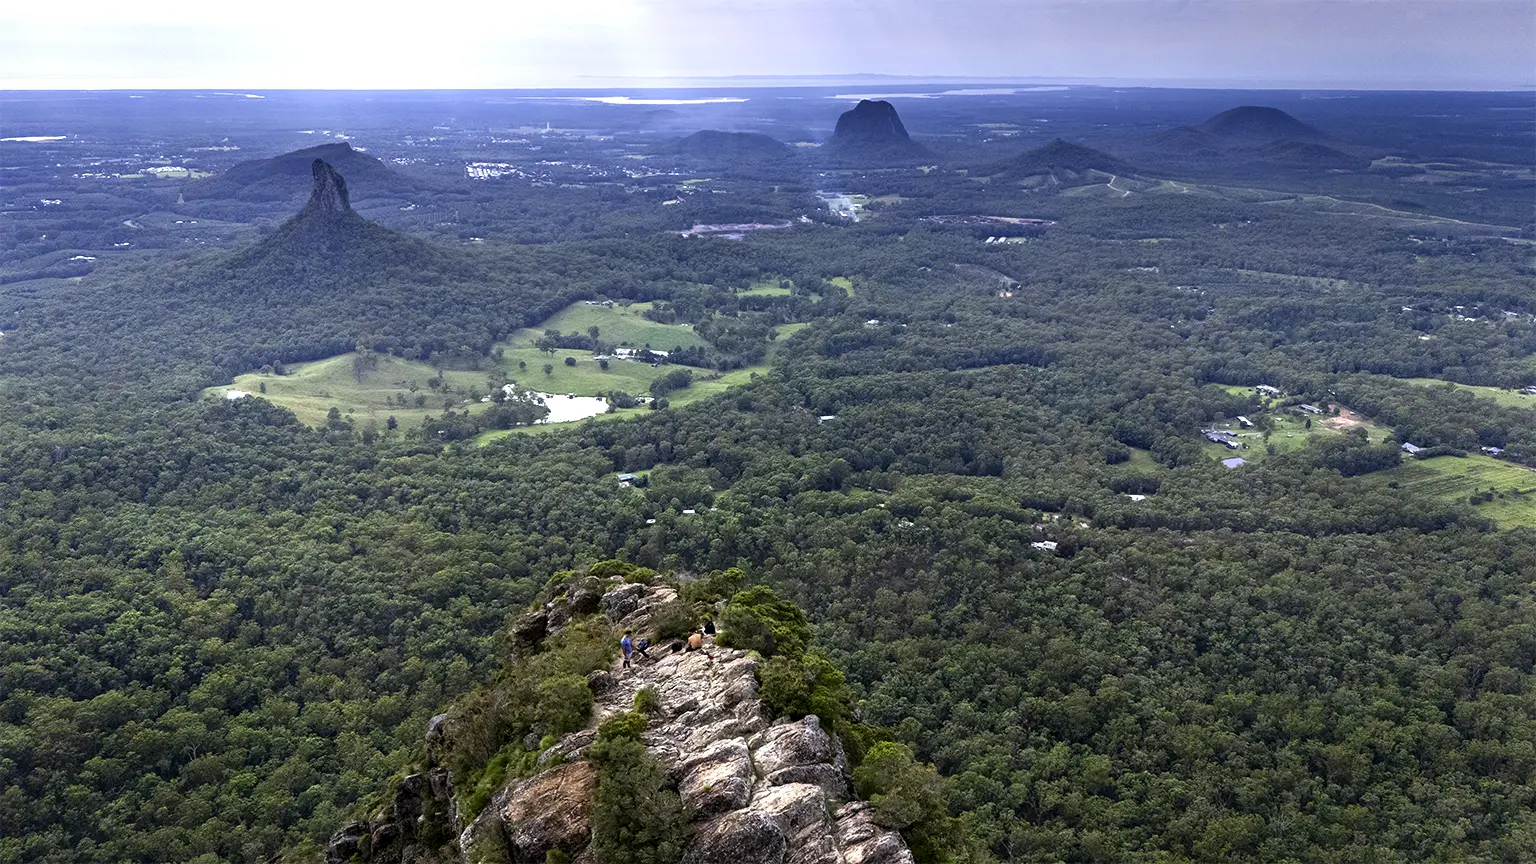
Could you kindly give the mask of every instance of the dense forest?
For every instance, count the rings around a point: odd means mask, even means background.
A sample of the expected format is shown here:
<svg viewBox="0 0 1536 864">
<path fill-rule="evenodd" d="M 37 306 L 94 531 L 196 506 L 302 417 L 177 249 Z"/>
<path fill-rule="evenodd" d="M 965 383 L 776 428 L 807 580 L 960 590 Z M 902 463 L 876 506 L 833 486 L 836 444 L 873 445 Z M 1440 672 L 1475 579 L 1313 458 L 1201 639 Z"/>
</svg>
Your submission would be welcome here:
<svg viewBox="0 0 1536 864">
<path fill-rule="evenodd" d="M 442 246 L 364 222 L 324 236 L 279 227 L 243 247 L 103 265 L 84 279 L 13 282 L 0 303 L 0 862 L 312 861 L 326 838 L 418 757 L 426 720 L 491 676 L 504 660 L 507 622 L 560 573 L 616 558 L 682 580 L 734 566 L 807 609 L 821 651 L 847 674 L 851 720 L 882 728 L 949 778 L 951 815 L 1001 861 L 1524 861 L 1536 846 L 1535 531 L 1496 525 L 1467 502 L 1412 495 L 1370 479 L 1402 461 L 1401 443 L 1467 452 L 1493 446 L 1510 466 L 1536 466 L 1536 410 L 1461 389 L 1416 386 L 1407 377 L 1511 389 L 1536 385 L 1536 303 L 1528 247 L 1443 222 L 1411 226 L 1219 195 L 1043 196 L 915 171 L 861 175 L 869 195 L 899 196 L 859 223 L 817 218 L 739 241 L 638 232 L 548 244 Z M 654 300 L 653 319 L 690 325 L 708 344 L 674 370 L 766 365 L 752 382 L 690 405 L 477 444 L 403 426 L 368 435 L 344 418 L 313 429 L 265 399 L 198 400 L 198 392 L 248 370 L 361 351 L 453 364 L 479 363 L 497 341 L 578 299 Z M 1301 404 L 1339 405 L 1371 419 L 1372 429 L 1308 439 L 1232 470 L 1209 458 L 1200 430 L 1231 418 L 1279 416 Z M 985 243 L 930 216 L 984 213 L 1053 221 L 1021 242 Z M 739 289 L 764 277 L 795 288 L 787 297 L 752 297 Z M 1278 405 L 1243 392 L 1261 383 L 1286 394 Z M 771 343 L 777 325 L 809 325 Z"/>
</svg>

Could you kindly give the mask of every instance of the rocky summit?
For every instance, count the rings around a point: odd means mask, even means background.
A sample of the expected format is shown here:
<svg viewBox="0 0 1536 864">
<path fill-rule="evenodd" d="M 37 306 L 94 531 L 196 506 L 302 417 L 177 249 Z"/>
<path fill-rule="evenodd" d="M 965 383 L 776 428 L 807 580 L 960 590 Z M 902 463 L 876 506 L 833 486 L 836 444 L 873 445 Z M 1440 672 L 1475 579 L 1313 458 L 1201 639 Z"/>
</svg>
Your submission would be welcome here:
<svg viewBox="0 0 1536 864">
<path fill-rule="evenodd" d="M 313 186 L 311 196 L 304 210 L 326 214 L 352 213 L 352 209 L 345 179 L 327 162 L 318 158 L 312 161 Z"/>
<path fill-rule="evenodd" d="M 372 817 L 351 824 L 334 836 L 327 850 L 328 864 L 358 861 L 385 864 L 471 863 L 506 864 L 560 860 L 592 864 L 592 802 L 599 772 L 584 757 L 596 741 L 601 721 L 629 711 L 640 688 L 653 688 L 660 702 L 643 737 L 645 747 L 661 764 L 693 818 L 683 864 L 912 864 L 914 858 L 899 833 L 876 824 L 870 804 L 855 799 L 845 750 L 813 714 L 797 720 L 768 717 L 758 696 L 756 655 L 714 645 L 711 637 L 701 652 L 683 652 L 679 641 L 655 645 L 628 670 L 620 662 L 587 678 L 595 702 L 586 728 L 565 736 L 538 755 L 539 773 L 508 782 L 463 826 L 463 800 L 437 759 L 451 730 L 445 716 L 434 718 L 427 728 L 427 770 L 406 776 Z M 675 589 L 624 583 L 604 592 L 578 591 L 522 618 L 512 635 L 524 651 L 542 639 L 555 637 L 578 614 L 597 606 L 617 630 L 645 631 L 653 610 L 676 599 Z"/>
<path fill-rule="evenodd" d="M 889 101 L 865 99 L 858 102 L 856 106 L 840 115 L 833 134 L 833 141 L 864 141 L 874 143 L 890 143 L 910 141 L 910 137 L 900 119 L 893 105 Z"/>
<path fill-rule="evenodd" d="M 856 106 L 840 115 L 833 133 L 824 149 L 827 154 L 837 159 L 867 161 L 894 161 L 924 156 L 928 151 L 911 139 L 895 108 L 890 102 L 879 100 L 861 100 Z"/>
</svg>

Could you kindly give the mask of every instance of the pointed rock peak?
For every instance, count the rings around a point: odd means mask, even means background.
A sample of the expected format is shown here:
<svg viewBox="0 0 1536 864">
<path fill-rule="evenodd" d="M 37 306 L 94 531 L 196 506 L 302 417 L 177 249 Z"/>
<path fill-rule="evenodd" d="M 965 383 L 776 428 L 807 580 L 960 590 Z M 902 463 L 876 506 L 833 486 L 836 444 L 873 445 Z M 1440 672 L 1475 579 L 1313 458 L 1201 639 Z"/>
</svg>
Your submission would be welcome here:
<svg viewBox="0 0 1536 864">
<path fill-rule="evenodd" d="M 861 101 L 852 109 L 840 115 L 832 139 L 862 139 L 876 141 L 906 141 L 911 140 L 891 102 L 865 99 Z"/>
<path fill-rule="evenodd" d="M 325 214 L 339 214 L 352 212 L 345 179 L 328 162 L 317 158 L 312 162 L 312 171 L 314 180 L 311 197 L 305 209 Z"/>
</svg>

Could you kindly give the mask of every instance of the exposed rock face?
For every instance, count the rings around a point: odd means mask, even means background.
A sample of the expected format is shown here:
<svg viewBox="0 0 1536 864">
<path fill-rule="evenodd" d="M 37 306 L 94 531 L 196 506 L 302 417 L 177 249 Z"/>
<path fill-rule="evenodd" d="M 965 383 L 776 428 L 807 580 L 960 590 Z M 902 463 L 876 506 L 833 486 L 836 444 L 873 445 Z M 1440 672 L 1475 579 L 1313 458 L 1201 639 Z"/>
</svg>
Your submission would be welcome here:
<svg viewBox="0 0 1536 864">
<path fill-rule="evenodd" d="M 310 200 L 304 209 L 325 214 L 352 213 L 349 196 L 345 180 L 328 162 L 317 158 L 312 162 L 313 185 Z"/>
<path fill-rule="evenodd" d="M 595 769 L 583 759 L 602 720 L 629 710 L 640 687 L 653 687 L 661 703 L 643 740 L 694 813 L 694 834 L 684 855 L 685 864 L 912 864 L 912 856 L 898 833 L 876 825 L 866 804 L 851 801 L 849 764 L 839 741 L 824 730 L 816 717 L 774 723 L 764 715 L 756 684 L 757 661 L 743 651 L 708 646 L 706 652 L 679 653 L 659 644 L 627 670 L 618 663 L 587 678 L 596 700 L 588 727 L 566 736 L 539 755 L 540 773 L 506 784 L 469 825 L 445 846 L 464 863 L 519 864 L 544 861 L 548 851 L 558 850 L 580 864 L 590 861 L 591 799 L 598 778 Z M 338 864 L 354 854 L 362 861 L 434 861 L 429 857 L 410 858 L 409 843 L 377 844 L 370 832 L 400 830 L 385 817 L 402 810 L 398 801 L 376 819 L 350 826 L 333 837 L 327 860 Z M 611 586 L 598 605 L 617 628 L 643 634 L 653 608 L 676 599 L 673 589 L 620 584 Z M 574 595 L 591 586 L 576 586 L 537 615 L 546 622 L 570 617 L 569 605 L 594 602 Z M 440 812 L 457 813 L 455 799 Z"/>
<path fill-rule="evenodd" d="M 833 134 L 823 149 L 824 153 L 836 161 L 866 163 L 902 163 L 928 156 L 928 151 L 910 138 L 894 107 L 887 101 L 862 100 L 852 109 L 840 115 Z"/>
<path fill-rule="evenodd" d="M 589 762 L 575 762 L 557 766 L 509 788 L 490 806 L 501 809 L 497 815 L 504 827 L 510 859 L 514 861 L 544 861 L 549 851 L 557 850 L 573 857 L 581 853 L 590 842 L 591 794 L 597 784 L 597 772 Z"/>
<path fill-rule="evenodd" d="M 881 144 L 910 142 L 910 138 L 892 103 L 882 100 L 861 100 L 854 108 L 840 115 L 833 134 L 833 141 L 858 141 Z"/>
</svg>

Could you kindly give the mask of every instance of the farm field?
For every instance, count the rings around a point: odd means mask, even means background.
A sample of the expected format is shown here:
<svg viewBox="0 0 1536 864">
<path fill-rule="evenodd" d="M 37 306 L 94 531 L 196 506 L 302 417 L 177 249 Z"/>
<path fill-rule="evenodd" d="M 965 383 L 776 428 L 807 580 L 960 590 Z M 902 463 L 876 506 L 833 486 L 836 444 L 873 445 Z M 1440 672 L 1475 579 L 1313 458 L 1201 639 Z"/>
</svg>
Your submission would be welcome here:
<svg viewBox="0 0 1536 864">
<path fill-rule="evenodd" d="M 1477 513 L 1496 522 L 1501 528 L 1536 527 L 1536 471 L 1481 455 L 1470 455 L 1465 457 L 1443 456 L 1425 460 L 1409 460 L 1399 467 L 1367 476 L 1365 481 L 1411 496 L 1428 496 L 1445 502 L 1470 504 Z"/>
<path fill-rule="evenodd" d="M 792 289 L 779 285 L 779 280 L 773 279 L 762 279 L 754 282 L 748 289 L 738 291 L 737 296 L 788 296 L 792 295 Z"/>
<path fill-rule="evenodd" d="M 551 353 L 528 347 L 505 349 L 503 356 L 503 366 L 508 380 L 524 387 L 545 392 L 591 396 L 603 392 L 619 390 L 638 395 L 646 392 L 652 380 L 679 366 L 653 367 L 647 363 L 614 358 L 609 361 L 609 368 L 605 371 L 589 351 L 577 349 L 558 349 Z M 566 358 L 575 359 L 575 365 L 565 365 Z M 546 365 L 553 367 L 547 375 L 543 370 Z"/>
<path fill-rule="evenodd" d="M 598 327 L 601 341 L 624 347 L 641 348 L 647 346 L 659 351 L 669 351 L 676 347 L 706 346 L 706 342 L 688 326 L 653 322 L 643 317 L 643 312 L 653 307 L 651 303 L 636 303 L 625 306 L 594 306 L 580 302 L 572 304 L 544 321 L 536 327 L 518 330 L 509 337 L 505 345 L 508 349 L 530 347 L 547 330 L 554 329 L 566 333 L 586 333 L 591 326 Z"/>
<path fill-rule="evenodd" d="M 451 399 L 457 409 L 470 400 L 478 408 L 477 395 L 489 390 L 486 371 L 443 371 L 445 389 L 432 390 L 427 383 L 437 375 L 436 370 L 429 364 L 373 353 L 360 370 L 353 361 L 360 356 L 350 353 L 321 360 L 289 366 L 286 375 L 251 373 L 237 376 L 232 384 L 208 388 L 203 394 L 213 398 L 225 398 L 230 391 L 240 391 L 292 410 L 301 422 L 310 426 L 324 426 L 330 409 L 335 406 L 345 418 L 359 421 L 376 420 L 382 427 L 392 415 L 402 425 L 415 426 L 427 417 L 441 415 L 445 399 Z M 422 406 L 415 405 L 417 397 L 424 397 Z M 408 404 L 400 405 L 399 398 L 404 398 Z"/>
<path fill-rule="evenodd" d="M 1339 416 L 1311 417 L 1311 429 L 1307 427 L 1307 418 L 1290 409 L 1257 412 L 1249 417 L 1257 422 L 1261 416 L 1268 418 L 1271 425 L 1269 438 L 1265 439 L 1261 430 L 1239 428 L 1236 421 L 1219 424 L 1215 428 L 1231 431 L 1244 446 L 1236 451 L 1216 443 L 1206 443 L 1202 449 L 1208 457 L 1217 460 L 1240 457 L 1251 463 L 1260 462 L 1269 457 L 1269 447 L 1273 447 L 1276 455 L 1293 451 L 1303 447 L 1316 438 L 1343 434 L 1355 426 L 1364 428 L 1371 443 L 1378 444 L 1390 438 L 1391 432 L 1354 411 L 1341 407 Z M 1228 391 L 1240 395 L 1252 395 L 1252 387 L 1229 387 Z"/>
<path fill-rule="evenodd" d="M 724 392 L 732 387 L 750 382 L 753 376 L 766 373 L 769 368 L 766 364 L 730 371 L 705 380 L 696 380 L 689 388 L 669 393 L 666 398 L 670 406 L 669 410 L 686 406 Z M 543 434 L 568 428 L 580 422 L 609 422 L 632 418 L 652 409 L 646 407 L 616 410 L 586 420 L 518 427 L 513 429 L 489 430 L 476 437 L 476 443 L 482 446 L 513 434 Z M 664 367 L 663 371 L 671 371 L 681 367 Z M 696 376 L 703 374 L 700 370 L 692 370 Z M 645 392 L 642 388 L 632 392 L 636 393 Z M 530 381 L 529 386 L 536 382 Z"/>
<path fill-rule="evenodd" d="M 1486 386 L 1466 385 L 1433 378 L 1404 378 L 1400 380 L 1422 387 L 1446 387 L 1471 392 L 1483 397 L 1491 399 L 1503 406 L 1532 409 L 1536 409 L 1536 395 L 1525 394 L 1519 391 Z"/>
</svg>

